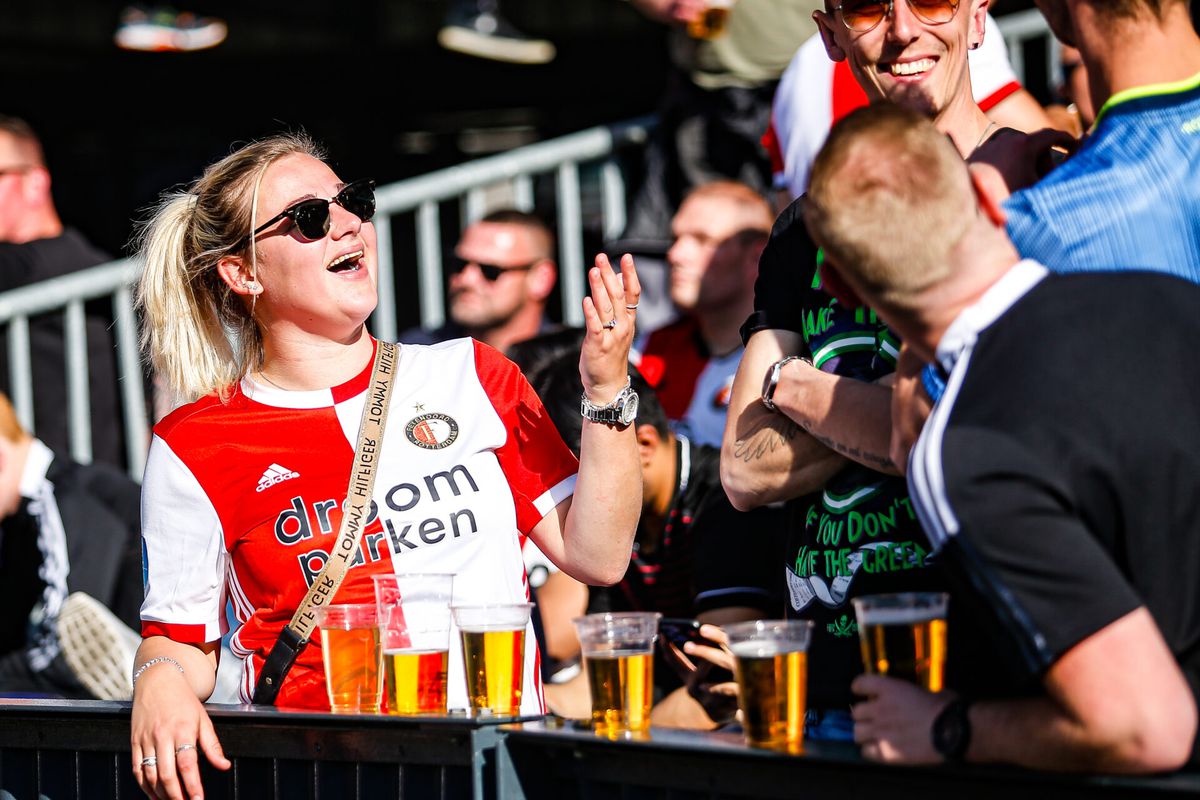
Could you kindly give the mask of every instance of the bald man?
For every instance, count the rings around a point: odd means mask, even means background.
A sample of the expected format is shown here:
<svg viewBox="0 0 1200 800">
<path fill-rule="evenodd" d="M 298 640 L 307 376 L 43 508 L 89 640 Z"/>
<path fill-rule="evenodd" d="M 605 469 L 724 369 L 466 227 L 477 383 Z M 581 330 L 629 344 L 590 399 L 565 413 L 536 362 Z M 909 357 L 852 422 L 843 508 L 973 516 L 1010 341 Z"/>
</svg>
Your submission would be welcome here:
<svg viewBox="0 0 1200 800">
<path fill-rule="evenodd" d="M 696 443 L 720 445 L 728 404 L 729 390 L 743 350 L 738 328 L 753 308 L 753 290 L 758 261 L 769 235 L 773 218 L 769 203 L 748 185 L 731 181 L 715 181 L 696 188 L 684 200 L 672 221 L 673 244 L 666 255 L 670 271 L 670 298 L 683 318 L 651 333 L 643 350 L 642 372 L 657 379 L 656 389 L 669 418 Z"/>
</svg>

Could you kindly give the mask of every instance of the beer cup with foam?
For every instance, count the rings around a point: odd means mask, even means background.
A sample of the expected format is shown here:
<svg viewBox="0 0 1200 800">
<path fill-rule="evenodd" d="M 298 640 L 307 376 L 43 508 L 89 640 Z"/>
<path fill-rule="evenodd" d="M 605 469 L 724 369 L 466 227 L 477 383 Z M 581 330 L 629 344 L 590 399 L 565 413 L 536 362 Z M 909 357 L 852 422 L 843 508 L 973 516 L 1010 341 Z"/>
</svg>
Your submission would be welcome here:
<svg viewBox="0 0 1200 800">
<path fill-rule="evenodd" d="M 386 710 L 393 715 L 444 715 L 447 711 L 447 678 L 453 574 L 426 573 L 422 574 L 395 574 L 374 576 L 384 672 Z"/>
<path fill-rule="evenodd" d="M 521 703 L 526 632 L 532 604 L 528 603 L 485 605 L 457 605 L 452 607 L 454 621 L 461 633 L 468 696 L 473 714 L 481 715 L 515 716 L 519 714 Z"/>
<path fill-rule="evenodd" d="M 949 595 L 933 592 L 870 595 L 854 599 L 864 667 L 867 673 L 885 675 L 909 681 L 932 692 L 942 690 L 946 649 L 946 613 Z"/>
<path fill-rule="evenodd" d="M 574 620 L 580 641 L 591 701 L 592 728 L 595 732 L 611 739 L 635 737 L 648 732 L 653 691 L 653 653 L 661 613 L 630 612 L 592 614 Z"/>
<path fill-rule="evenodd" d="M 732 624 L 724 627 L 735 662 L 735 676 L 738 686 L 746 743 L 752 746 L 797 754 L 802 749 L 804 717 L 806 709 L 807 651 L 811 635 L 812 622 L 798 620 L 761 620 Z"/>
<path fill-rule="evenodd" d="M 317 609 L 317 623 L 320 627 L 322 652 L 327 689 L 331 708 L 334 713 L 379 713 L 382 687 L 380 638 L 375 604 L 335 604 Z"/>
</svg>

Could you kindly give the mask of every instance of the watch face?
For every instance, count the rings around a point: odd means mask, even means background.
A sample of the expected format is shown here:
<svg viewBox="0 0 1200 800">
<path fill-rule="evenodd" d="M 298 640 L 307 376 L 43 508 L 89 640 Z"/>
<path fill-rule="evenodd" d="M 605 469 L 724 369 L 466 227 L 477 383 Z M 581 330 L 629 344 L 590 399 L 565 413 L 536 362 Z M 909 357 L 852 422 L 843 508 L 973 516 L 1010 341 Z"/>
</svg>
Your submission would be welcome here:
<svg viewBox="0 0 1200 800">
<path fill-rule="evenodd" d="M 639 395 L 635 392 L 630 392 L 625 402 L 620 409 L 620 423 L 626 426 L 633 423 L 636 418 L 639 405 Z"/>
</svg>

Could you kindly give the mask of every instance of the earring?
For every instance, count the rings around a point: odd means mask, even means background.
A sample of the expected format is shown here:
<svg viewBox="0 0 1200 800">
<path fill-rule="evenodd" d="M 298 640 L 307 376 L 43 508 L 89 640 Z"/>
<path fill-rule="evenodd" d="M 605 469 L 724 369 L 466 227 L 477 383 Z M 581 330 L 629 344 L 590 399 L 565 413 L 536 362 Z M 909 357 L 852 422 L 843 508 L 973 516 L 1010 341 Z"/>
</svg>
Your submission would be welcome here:
<svg viewBox="0 0 1200 800">
<path fill-rule="evenodd" d="M 242 286 L 251 293 L 256 295 L 262 292 L 262 286 L 256 281 L 252 280 L 243 283 Z"/>
<path fill-rule="evenodd" d="M 969 45 L 969 49 L 972 50 L 976 50 L 981 46 L 981 42 L 976 42 Z"/>
</svg>

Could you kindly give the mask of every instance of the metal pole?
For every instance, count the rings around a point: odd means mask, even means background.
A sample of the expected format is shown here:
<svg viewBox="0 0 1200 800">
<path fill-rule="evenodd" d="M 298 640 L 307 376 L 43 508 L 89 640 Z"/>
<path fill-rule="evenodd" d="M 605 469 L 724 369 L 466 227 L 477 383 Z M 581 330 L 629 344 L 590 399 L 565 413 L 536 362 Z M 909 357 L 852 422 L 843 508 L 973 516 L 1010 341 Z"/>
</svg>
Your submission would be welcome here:
<svg viewBox="0 0 1200 800">
<path fill-rule="evenodd" d="M 582 326 L 584 321 L 581 304 L 585 293 L 585 269 L 583 259 L 583 251 L 580 190 L 578 168 L 576 162 L 566 162 L 557 169 L 558 220 L 560 256 L 559 269 L 562 288 L 564 322 L 571 326 Z"/>
<path fill-rule="evenodd" d="M 132 292 L 128 286 L 117 288 L 114 297 L 114 312 L 118 367 L 121 378 L 122 403 L 125 426 L 126 449 L 129 475 L 139 482 L 145 469 L 146 454 L 149 442 L 149 427 L 136 331 L 136 319 L 133 308 Z"/>
<path fill-rule="evenodd" d="M 83 301 L 76 299 L 67 303 L 65 311 L 64 336 L 65 353 L 68 421 L 68 437 L 73 460 L 82 463 L 90 463 L 92 459 L 92 444 L 86 332 L 86 320 Z"/>
<path fill-rule="evenodd" d="M 430 330 L 441 326 L 445 319 L 441 262 L 441 241 L 439 221 L 439 209 L 437 201 L 429 200 L 421 203 L 416 213 L 418 261 L 418 278 L 422 326 Z"/>
<path fill-rule="evenodd" d="M 11 319 L 9 335 L 10 382 L 13 394 L 12 400 L 19 421 L 25 430 L 33 432 L 35 423 L 33 405 L 31 365 L 28 316 L 15 314 Z"/>
<path fill-rule="evenodd" d="M 398 335 L 392 237 L 391 232 L 391 215 L 385 215 L 376 219 L 375 224 L 378 257 L 377 282 L 377 305 L 371 321 L 375 336 L 383 341 L 394 342 Z"/>
</svg>

